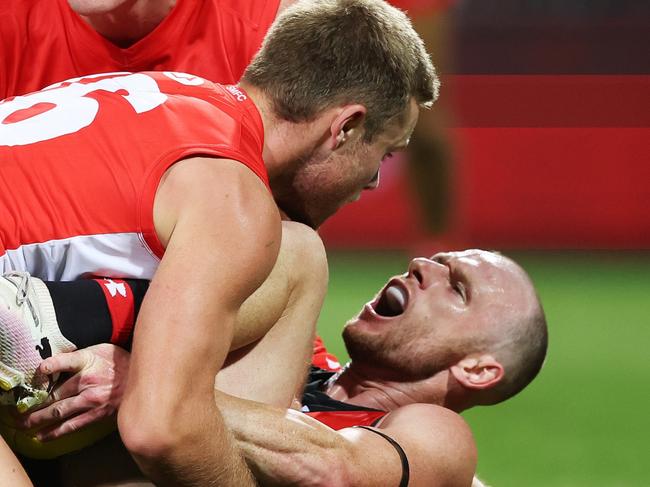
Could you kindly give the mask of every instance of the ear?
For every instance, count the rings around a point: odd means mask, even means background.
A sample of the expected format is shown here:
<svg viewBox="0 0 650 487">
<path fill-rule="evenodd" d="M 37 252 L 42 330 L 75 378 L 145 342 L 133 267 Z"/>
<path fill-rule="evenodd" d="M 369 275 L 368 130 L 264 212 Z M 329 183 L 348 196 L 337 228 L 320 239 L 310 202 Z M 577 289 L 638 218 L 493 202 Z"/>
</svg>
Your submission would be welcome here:
<svg viewBox="0 0 650 487">
<path fill-rule="evenodd" d="M 488 389 L 494 386 L 501 381 L 504 375 L 504 368 L 492 355 L 483 355 L 478 357 L 465 358 L 460 361 L 449 369 L 451 373 L 460 384 L 469 389 Z"/>
<path fill-rule="evenodd" d="M 354 104 L 341 107 L 332 121 L 330 127 L 330 146 L 331 150 L 335 150 L 341 147 L 355 138 L 355 136 L 360 136 L 362 132 L 367 110 L 363 105 Z"/>
</svg>

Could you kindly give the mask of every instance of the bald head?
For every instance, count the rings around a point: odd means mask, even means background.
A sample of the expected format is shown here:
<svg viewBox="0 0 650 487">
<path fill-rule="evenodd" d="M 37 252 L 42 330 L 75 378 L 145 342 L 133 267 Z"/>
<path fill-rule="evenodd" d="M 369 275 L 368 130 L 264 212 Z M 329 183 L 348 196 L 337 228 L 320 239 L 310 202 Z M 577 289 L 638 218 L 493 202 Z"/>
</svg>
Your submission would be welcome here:
<svg viewBox="0 0 650 487">
<path fill-rule="evenodd" d="M 482 309 L 483 319 L 480 329 L 475 330 L 475 334 L 466 335 L 465 354 L 475 357 L 491 357 L 502 368 L 499 378 L 487 387 L 474 389 L 472 393 L 472 402 L 476 404 L 494 404 L 505 400 L 515 395 L 528 385 L 537 375 L 545 359 L 548 339 L 546 320 L 541 303 L 529 276 L 516 262 L 500 254 L 474 249 L 466 251 L 437 254 L 432 259 L 446 265 L 466 266 L 474 268 L 476 278 L 480 280 L 480 291 L 485 305 Z"/>
<path fill-rule="evenodd" d="M 476 404 L 495 404 L 503 401 L 515 395 L 525 388 L 538 374 L 545 360 L 548 344 L 548 332 L 546 318 L 540 301 L 536 293 L 533 285 L 525 271 L 513 262 L 522 277 L 522 291 L 529 296 L 515 309 L 501 320 L 496 319 L 492 327 L 492 336 L 486 345 L 485 351 L 492 354 L 495 358 L 504 368 L 504 373 L 502 379 L 492 387 L 476 393 Z"/>
</svg>

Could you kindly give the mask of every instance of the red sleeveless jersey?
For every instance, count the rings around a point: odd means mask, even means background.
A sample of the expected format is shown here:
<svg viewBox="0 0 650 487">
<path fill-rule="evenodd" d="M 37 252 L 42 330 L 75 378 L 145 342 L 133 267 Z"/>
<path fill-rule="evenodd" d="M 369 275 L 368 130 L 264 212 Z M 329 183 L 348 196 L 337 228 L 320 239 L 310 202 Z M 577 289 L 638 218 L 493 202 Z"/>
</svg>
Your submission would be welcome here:
<svg viewBox="0 0 650 487">
<path fill-rule="evenodd" d="M 191 75 L 165 72 L 161 73 L 116 73 L 92 76 L 60 83 L 44 90 L 0 102 L 0 271 L 25 270 L 46 280 L 70 280 L 90 274 L 114 277 L 151 278 L 164 251 L 154 229 L 152 204 L 162 174 L 179 159 L 199 155 L 231 159 L 242 162 L 268 185 L 266 170 L 262 161 L 263 127 L 259 113 L 247 95 L 236 86 L 222 86 Z"/>
<path fill-rule="evenodd" d="M 222 83 L 236 83 L 258 49 L 277 12 L 279 0 L 176 0 L 176 4 L 167 16 L 152 32 L 128 48 L 120 48 L 100 35 L 69 7 L 67 0 L 1 0 L 0 5 L 0 98 L 34 91 L 62 80 L 101 72 L 171 70 L 192 73 L 210 80 Z"/>
</svg>

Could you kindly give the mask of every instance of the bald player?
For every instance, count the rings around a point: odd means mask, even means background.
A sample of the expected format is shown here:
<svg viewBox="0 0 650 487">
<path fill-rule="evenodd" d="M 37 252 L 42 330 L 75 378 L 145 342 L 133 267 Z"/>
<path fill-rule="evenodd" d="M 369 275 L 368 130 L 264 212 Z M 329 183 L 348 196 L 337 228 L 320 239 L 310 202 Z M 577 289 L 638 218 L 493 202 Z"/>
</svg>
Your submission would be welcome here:
<svg viewBox="0 0 650 487">
<path fill-rule="evenodd" d="M 339 476 L 351 485 L 399 485 L 408 474 L 413 485 L 469 485 L 474 466 L 471 436 L 460 418 L 448 410 L 461 411 L 475 405 L 493 404 L 511 397 L 528 384 L 539 371 L 546 351 L 546 326 L 542 310 L 531 283 L 523 270 L 509 259 L 493 253 L 473 251 L 438 254 L 431 259 L 414 259 L 405 275 L 394 277 L 345 327 L 343 337 L 352 360 L 338 375 L 316 371 L 311 377 L 303 397 L 303 415 L 217 394 L 217 401 L 226 412 L 226 420 L 259 480 L 294 485 L 338 485 L 333 480 Z M 72 370 L 87 358 L 62 355 L 48 360 L 55 370 Z M 40 415 L 32 414 L 33 424 L 46 424 L 54 419 L 51 414 Z M 84 474 L 77 468 L 67 468 L 77 483 Z M 372 426 L 389 438 L 375 434 L 375 430 L 360 430 L 352 426 Z M 218 378 L 217 384 L 227 390 L 229 381 Z M 336 433 L 306 416 L 312 417 L 340 432 Z M 89 481 L 98 473 L 84 472 Z M 386 483 L 376 484 L 378 474 Z M 235 372 L 226 368 L 226 376 Z"/>
</svg>

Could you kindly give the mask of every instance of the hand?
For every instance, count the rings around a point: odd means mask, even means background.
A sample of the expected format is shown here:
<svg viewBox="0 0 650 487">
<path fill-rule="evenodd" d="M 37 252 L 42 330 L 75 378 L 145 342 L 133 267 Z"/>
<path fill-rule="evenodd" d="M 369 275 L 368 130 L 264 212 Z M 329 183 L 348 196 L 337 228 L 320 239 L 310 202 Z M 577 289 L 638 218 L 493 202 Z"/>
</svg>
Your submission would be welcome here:
<svg viewBox="0 0 650 487">
<path fill-rule="evenodd" d="M 37 370 L 44 374 L 68 373 L 73 375 L 55 387 L 47 400 L 40 408 L 23 415 L 18 427 L 39 430 L 36 436 L 40 441 L 50 441 L 77 430 L 87 425 L 115 414 L 122 400 L 128 371 L 130 354 L 117 346 L 109 344 L 101 344 L 73 352 L 59 354 L 43 361 Z"/>
</svg>

